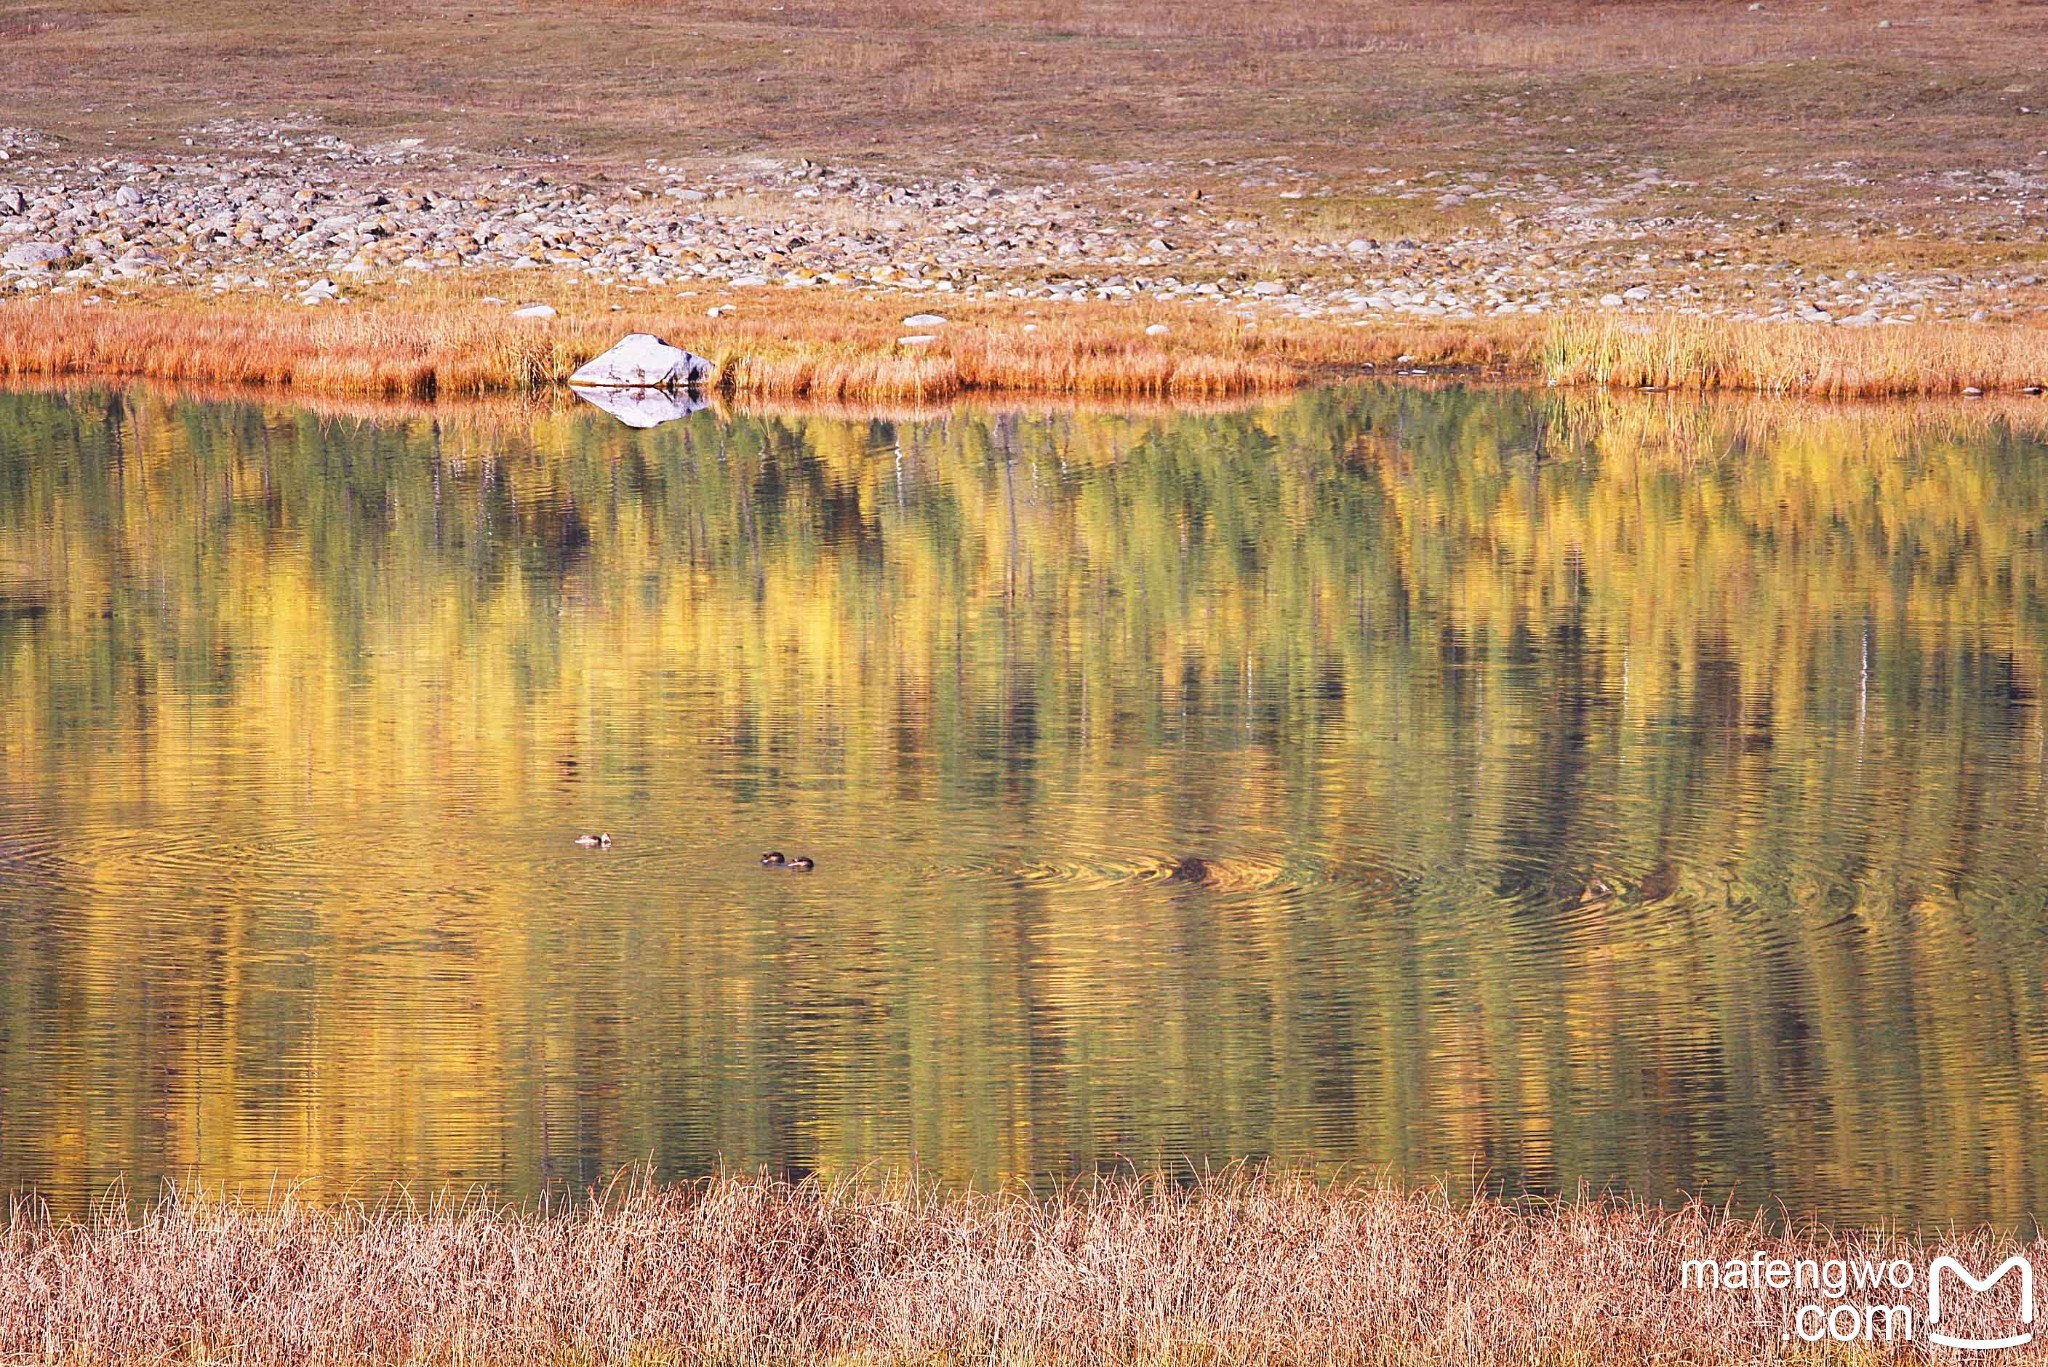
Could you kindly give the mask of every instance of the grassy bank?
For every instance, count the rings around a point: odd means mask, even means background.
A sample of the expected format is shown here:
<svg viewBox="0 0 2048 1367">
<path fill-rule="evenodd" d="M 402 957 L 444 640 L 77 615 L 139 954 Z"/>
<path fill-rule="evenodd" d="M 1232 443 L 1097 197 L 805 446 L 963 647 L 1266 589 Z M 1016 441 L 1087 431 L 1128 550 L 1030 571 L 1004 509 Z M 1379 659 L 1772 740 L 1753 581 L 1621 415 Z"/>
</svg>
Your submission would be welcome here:
<svg viewBox="0 0 2048 1367">
<path fill-rule="evenodd" d="M 60 1226 L 17 1209 L 0 1247 L 0 1355 L 13 1362 L 751 1362 L 1314 1363 L 1759 1362 L 1801 1357 L 1780 1335 L 1798 1297 L 1681 1288 L 1686 1259 L 1905 1259 L 1922 1269 L 1934 1248 L 1902 1237 L 1791 1234 L 1693 1205 L 1676 1210 L 1592 1200 L 1529 1208 L 1377 1186 L 1235 1175 L 1190 1183 L 1118 1179 L 1040 1197 L 727 1178 L 676 1188 L 636 1187 L 565 1214 L 499 1209 L 478 1202 L 317 1210 L 282 1201 L 263 1208 L 171 1198 L 144 1214 Z M 1974 1265 L 2009 1251 L 1996 1237 L 1945 1240 Z M 1995 1300 L 1950 1311 L 1959 1330 L 2011 1311 Z"/>
<path fill-rule="evenodd" d="M 516 318 L 485 281 L 475 286 L 421 287 L 347 304 L 313 308 L 264 298 L 208 299 L 173 291 L 98 304 L 58 295 L 0 305 L 0 376 L 145 378 L 208 384 L 282 386 L 312 394 L 414 396 L 514 393 L 553 385 L 629 331 L 653 332 L 716 361 L 718 388 L 727 395 L 828 401 L 935 401 L 973 393 L 1034 393 L 1106 398 L 1201 398 L 1284 390 L 1313 375 L 1388 366 L 1408 354 L 1425 364 L 1496 368 L 1528 355 L 1535 329 L 1498 332 L 1445 327 L 1386 332 L 1289 322 L 1249 322 L 1218 310 L 948 301 L 937 305 L 947 324 L 912 328 L 902 321 L 925 305 L 841 290 L 728 290 L 715 318 L 701 301 L 639 302 L 615 309 L 618 294 L 571 284 L 548 290 L 561 312 L 550 319 Z"/>
<path fill-rule="evenodd" d="M 549 290 L 561 311 L 551 319 L 521 318 L 479 286 L 418 287 L 344 305 L 309 307 L 262 297 L 205 298 L 174 290 L 97 303 L 54 295 L 0 304 L 0 376 L 142 378 L 193 384 L 281 387 L 309 395 L 419 397 L 521 393 L 552 387 L 627 331 L 651 331 L 714 359 L 719 391 L 731 397 L 855 403 L 935 402 L 976 394 L 1058 395 L 1097 399 L 1195 400 L 1282 391 L 1310 381 L 1416 367 L 1449 368 L 1554 384 L 1739 391 L 1834 398 L 2028 391 L 2048 381 L 2048 330 L 2019 326 L 1923 325 L 1862 330 L 1685 318 L 1622 319 L 1602 316 L 1402 324 L 1312 319 L 1249 319 L 1216 308 L 959 300 L 939 304 L 947 323 L 917 330 L 904 325 L 905 298 L 826 290 L 731 290 L 716 317 L 695 302 L 646 301 L 582 285 Z"/>
</svg>

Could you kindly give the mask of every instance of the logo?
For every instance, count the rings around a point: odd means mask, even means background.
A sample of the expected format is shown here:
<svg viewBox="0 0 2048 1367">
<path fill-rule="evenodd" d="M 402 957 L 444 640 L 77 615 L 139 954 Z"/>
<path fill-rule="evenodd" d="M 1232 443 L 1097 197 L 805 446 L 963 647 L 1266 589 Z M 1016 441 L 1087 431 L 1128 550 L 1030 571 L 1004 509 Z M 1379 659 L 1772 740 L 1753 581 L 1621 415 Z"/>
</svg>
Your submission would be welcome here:
<svg viewBox="0 0 2048 1367">
<path fill-rule="evenodd" d="M 2023 1346 L 2032 1341 L 2035 1309 L 2032 1265 L 2025 1256 L 2016 1253 L 1981 1280 L 1955 1258 L 1944 1255 L 1933 1260 L 1928 1269 L 1928 1310 L 1926 1324 L 1928 1341 L 1934 1344 L 1963 1350 L 1994 1350 Z M 1939 1327 L 1942 1320 L 1943 1273 L 1950 1273 L 1972 1292 L 1985 1293 L 2015 1269 L 2019 1274 L 2020 1300 L 2018 1318 L 2021 1325 L 2028 1326 L 2016 1334 L 1999 1338 L 1963 1338 L 1944 1333 Z"/>
</svg>

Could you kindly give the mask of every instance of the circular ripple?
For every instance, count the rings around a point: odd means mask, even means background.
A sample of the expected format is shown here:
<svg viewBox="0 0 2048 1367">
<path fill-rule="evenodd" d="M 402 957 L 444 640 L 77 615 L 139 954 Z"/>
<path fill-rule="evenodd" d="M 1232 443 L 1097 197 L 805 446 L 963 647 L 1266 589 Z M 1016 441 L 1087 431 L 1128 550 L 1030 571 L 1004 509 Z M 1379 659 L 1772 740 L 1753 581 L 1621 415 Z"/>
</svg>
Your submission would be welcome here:
<svg viewBox="0 0 2048 1367">
<path fill-rule="evenodd" d="M 1083 860 L 972 864 L 936 870 L 938 876 L 988 879 L 1029 886 L 1108 891 L 1141 887 L 1198 889 L 1227 896 L 1264 894 L 1295 895 L 1327 888 L 1391 892 L 1401 881 L 1392 871 L 1356 862 L 1288 861 L 1265 856 L 1197 854 L 1173 856 L 1151 855 L 1112 856 Z"/>
<path fill-rule="evenodd" d="M 0 877 L 34 877 L 54 875 L 71 863 L 55 833 L 28 832 L 14 835 L 0 836 Z"/>
</svg>

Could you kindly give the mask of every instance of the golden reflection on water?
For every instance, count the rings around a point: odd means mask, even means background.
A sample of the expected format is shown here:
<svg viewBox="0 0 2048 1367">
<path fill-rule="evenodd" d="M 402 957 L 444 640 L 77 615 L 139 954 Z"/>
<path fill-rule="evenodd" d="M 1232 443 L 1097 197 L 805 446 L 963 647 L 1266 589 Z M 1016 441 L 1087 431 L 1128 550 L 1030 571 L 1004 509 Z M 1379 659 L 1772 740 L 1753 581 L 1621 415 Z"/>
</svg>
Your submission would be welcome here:
<svg viewBox="0 0 2048 1367">
<path fill-rule="evenodd" d="M 303 1176 L 322 1194 L 404 1178 L 577 1186 L 644 1158 L 677 1173 L 727 1162 L 835 1170 L 912 1160 L 955 1181 L 1065 1173 L 1107 1163 L 1268 1157 L 1526 1187 L 1696 1191 L 1848 1218 L 2021 1218 L 2043 1202 L 2045 752 L 2037 698 L 2048 640 L 2048 451 L 2001 420 L 1363 388 L 1236 414 L 1031 416 L 964 412 L 910 421 L 716 415 L 634 433 L 595 413 L 346 420 L 270 404 L 179 402 L 132 391 L 0 398 L 0 1182 L 75 1202 L 112 1181 L 188 1173 L 252 1188 Z M 817 858 L 808 877 L 761 870 L 768 847 Z"/>
</svg>

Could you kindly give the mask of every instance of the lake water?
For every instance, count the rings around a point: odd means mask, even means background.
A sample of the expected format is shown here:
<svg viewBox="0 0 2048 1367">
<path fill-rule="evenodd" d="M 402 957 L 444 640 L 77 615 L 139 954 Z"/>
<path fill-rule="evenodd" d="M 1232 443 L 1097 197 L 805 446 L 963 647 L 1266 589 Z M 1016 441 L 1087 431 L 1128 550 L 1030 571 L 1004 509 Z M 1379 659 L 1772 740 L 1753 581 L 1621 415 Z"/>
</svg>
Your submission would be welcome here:
<svg viewBox="0 0 2048 1367">
<path fill-rule="evenodd" d="M 1867 412 L 1364 387 L 1222 414 L 954 413 L 886 419 L 704 413 L 638 432 L 594 410 L 348 413 L 112 391 L 0 395 L 0 1177 L 74 1206 L 121 1177 L 146 1194 L 167 1173 L 260 1189 L 280 1175 L 328 1195 L 400 1178 L 573 1189 L 638 1160 L 681 1175 L 728 1163 L 838 1172 L 911 1162 L 954 1182 L 1249 1158 L 1537 1191 L 1697 1192 L 1843 1219 L 2021 1219 L 2048 1206 L 2048 759 L 2038 694 L 2048 662 L 2048 449 L 1982 410 Z M 810 875 L 763 870 L 766 849 L 815 857 Z"/>
</svg>

